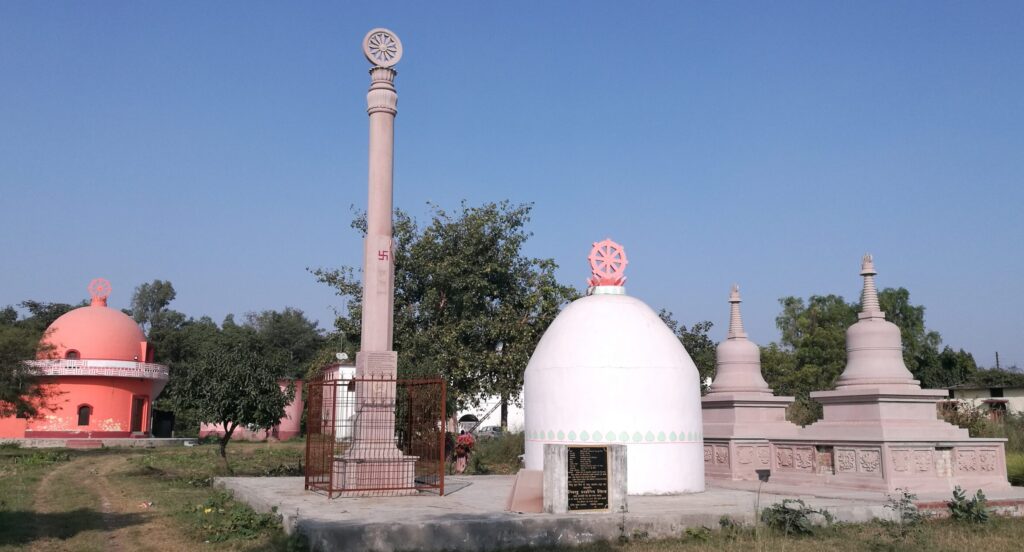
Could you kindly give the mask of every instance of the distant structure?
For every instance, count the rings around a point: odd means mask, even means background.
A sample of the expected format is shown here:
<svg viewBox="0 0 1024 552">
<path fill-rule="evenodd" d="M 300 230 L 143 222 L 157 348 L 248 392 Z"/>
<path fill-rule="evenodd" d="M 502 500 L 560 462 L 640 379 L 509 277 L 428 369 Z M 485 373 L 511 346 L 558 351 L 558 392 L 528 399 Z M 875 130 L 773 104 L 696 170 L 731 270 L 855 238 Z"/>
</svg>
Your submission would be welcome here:
<svg viewBox="0 0 1024 552">
<path fill-rule="evenodd" d="M 92 299 L 90 305 L 72 310 L 55 320 L 45 332 L 39 357 L 30 363 L 44 376 L 45 386 L 51 393 L 49 404 L 54 410 L 43 410 L 40 417 L 33 419 L 20 417 L 0 418 L 0 437 L 16 438 L 101 439 L 151 437 L 152 403 L 167 383 L 169 375 L 168 367 L 153 362 L 154 350 L 135 321 L 120 311 L 106 306 L 112 288 L 110 283 L 102 279 L 94 279 L 88 287 Z"/>
<path fill-rule="evenodd" d="M 589 258 L 591 266 L 590 294 L 571 303 L 558 315 L 542 337 L 526 368 L 524 389 L 526 470 L 543 470 L 545 443 L 579 445 L 626 444 L 627 450 L 628 494 L 666 494 L 704 491 L 700 383 L 697 369 L 680 341 L 652 309 L 638 299 L 626 295 L 624 269 L 628 261 L 623 248 L 609 239 L 595 244 Z"/>
<path fill-rule="evenodd" d="M 974 383 L 964 383 L 947 388 L 949 392 L 949 398 L 943 406 L 948 409 L 957 409 L 962 404 L 969 404 L 986 412 L 991 421 L 1002 421 L 1007 414 L 1024 414 L 1024 386 L 1016 385 L 986 385 Z"/>
<path fill-rule="evenodd" d="M 793 397 L 776 397 L 762 376 L 759 347 L 748 339 L 743 327 L 740 306 L 741 300 L 738 286 L 733 285 L 730 295 L 730 323 L 727 338 L 718 345 L 716 352 L 716 374 L 708 393 L 702 399 L 704 434 L 704 466 L 707 477 L 740 480 L 758 480 L 757 470 L 771 469 L 771 447 L 769 438 L 790 437 L 796 436 L 798 427 L 785 419 L 786 408 L 793 402 Z"/>
<path fill-rule="evenodd" d="M 863 257 L 860 274 L 863 278 L 862 310 L 846 334 L 847 364 L 835 390 L 812 392 L 810 397 L 823 405 L 823 419 L 800 430 L 794 438 L 771 438 L 771 481 L 798 484 L 818 484 L 857 489 L 892 491 L 902 487 L 914 492 L 947 492 L 955 486 L 992 490 L 1008 488 L 1003 438 L 969 438 L 968 431 L 937 419 L 937 403 L 947 397 L 947 390 L 923 389 L 904 364 L 900 329 L 886 319 L 880 307 L 875 282 L 876 272 L 871 255 Z"/>
<path fill-rule="evenodd" d="M 285 416 L 276 424 L 268 429 L 254 430 L 244 426 L 237 428 L 232 435 L 232 441 L 242 441 L 287 440 L 300 436 L 301 432 L 301 422 L 304 405 L 303 396 L 303 380 L 282 379 L 277 382 L 283 391 L 291 384 L 295 384 L 295 395 L 293 399 L 285 408 Z M 201 423 L 199 433 L 199 437 L 222 437 L 225 431 L 222 424 Z"/>
</svg>

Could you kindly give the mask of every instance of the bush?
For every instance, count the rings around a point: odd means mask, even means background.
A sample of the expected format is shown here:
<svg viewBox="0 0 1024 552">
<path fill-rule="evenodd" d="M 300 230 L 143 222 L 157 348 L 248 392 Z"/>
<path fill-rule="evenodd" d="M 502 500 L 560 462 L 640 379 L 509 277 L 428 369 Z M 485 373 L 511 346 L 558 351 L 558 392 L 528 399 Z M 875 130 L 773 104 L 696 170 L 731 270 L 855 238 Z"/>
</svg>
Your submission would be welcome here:
<svg viewBox="0 0 1024 552">
<path fill-rule="evenodd" d="M 953 492 L 953 500 L 947 503 L 953 520 L 979 524 L 988 522 L 990 518 L 990 513 L 987 507 L 987 500 L 980 488 L 971 499 L 967 499 L 963 489 L 958 485 Z"/>
<path fill-rule="evenodd" d="M 833 516 L 827 511 L 810 508 L 801 499 L 784 499 L 781 503 L 777 503 L 762 511 L 761 520 L 765 525 L 786 535 L 809 535 L 813 533 L 815 526 L 833 523 Z"/>
<path fill-rule="evenodd" d="M 916 494 L 910 493 L 908 489 L 897 489 L 897 495 L 889 495 L 885 508 L 893 511 L 895 520 L 883 520 L 881 524 L 892 539 L 902 541 L 912 534 L 917 532 L 924 518 L 914 502 L 917 498 Z"/>
<path fill-rule="evenodd" d="M 971 437 L 987 437 L 1006 438 L 1005 451 L 1010 452 L 1024 453 L 1024 413 L 1007 412 L 1001 421 L 990 420 L 988 416 L 988 410 L 966 401 L 957 403 L 957 410 L 947 409 L 941 411 L 943 418 L 948 422 L 968 430 Z"/>
<path fill-rule="evenodd" d="M 469 472 L 474 473 L 514 474 L 518 472 L 521 463 L 519 458 L 524 452 L 524 433 L 512 433 L 489 439 L 481 439 L 477 441 L 474 449 L 469 458 Z"/>
</svg>

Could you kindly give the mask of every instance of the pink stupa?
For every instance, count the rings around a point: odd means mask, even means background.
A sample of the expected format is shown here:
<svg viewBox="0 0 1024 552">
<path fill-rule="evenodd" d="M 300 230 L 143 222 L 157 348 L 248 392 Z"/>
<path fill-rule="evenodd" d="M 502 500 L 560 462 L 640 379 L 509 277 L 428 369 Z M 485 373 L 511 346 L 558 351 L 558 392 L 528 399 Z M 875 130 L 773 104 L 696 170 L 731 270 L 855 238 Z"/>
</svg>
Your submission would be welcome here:
<svg viewBox="0 0 1024 552">
<path fill-rule="evenodd" d="M 705 474 L 712 478 L 740 480 L 757 480 L 756 470 L 770 467 L 770 438 L 795 437 L 798 427 L 785 420 L 786 407 L 793 403 L 793 397 L 775 396 L 763 377 L 761 371 L 759 346 L 748 339 L 744 330 L 740 310 L 741 299 L 738 286 L 733 285 L 730 295 L 730 322 L 727 338 L 718 345 L 716 352 L 716 374 L 708 393 L 702 399 Z"/>
</svg>

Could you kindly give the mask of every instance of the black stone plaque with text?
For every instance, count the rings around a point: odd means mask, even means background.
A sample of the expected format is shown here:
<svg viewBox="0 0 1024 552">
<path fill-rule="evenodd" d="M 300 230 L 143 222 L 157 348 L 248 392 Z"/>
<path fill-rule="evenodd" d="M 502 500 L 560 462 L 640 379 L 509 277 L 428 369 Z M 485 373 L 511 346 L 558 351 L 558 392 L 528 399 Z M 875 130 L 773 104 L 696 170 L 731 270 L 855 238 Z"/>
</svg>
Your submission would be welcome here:
<svg viewBox="0 0 1024 552">
<path fill-rule="evenodd" d="M 568 478 L 567 500 L 569 511 L 605 510 L 609 509 L 609 499 L 608 492 L 609 482 L 608 459 L 608 448 L 601 446 L 568 446 Z"/>
</svg>

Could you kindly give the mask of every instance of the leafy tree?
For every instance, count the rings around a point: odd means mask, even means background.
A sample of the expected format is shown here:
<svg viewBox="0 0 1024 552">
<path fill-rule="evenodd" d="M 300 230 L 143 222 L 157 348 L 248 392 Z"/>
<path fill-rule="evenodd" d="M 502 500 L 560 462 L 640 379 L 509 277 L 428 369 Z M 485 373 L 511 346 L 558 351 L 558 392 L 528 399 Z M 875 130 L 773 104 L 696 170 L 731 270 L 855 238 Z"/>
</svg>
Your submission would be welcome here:
<svg viewBox="0 0 1024 552">
<path fill-rule="evenodd" d="M 716 343 L 709 337 L 708 333 L 714 324 L 709 321 L 698 322 L 688 329 L 686 325 L 681 325 L 673 318 L 673 313 L 662 308 L 657 314 L 680 340 L 696 366 L 699 374 L 702 393 L 707 391 L 706 382 L 714 378 L 716 365 Z"/>
<path fill-rule="evenodd" d="M 805 398 L 811 391 L 832 388 L 845 366 L 846 357 L 845 346 L 845 333 L 847 328 L 857 320 L 855 305 L 848 304 L 838 295 L 810 296 L 806 302 L 802 298 L 790 297 L 779 299 L 783 309 L 775 321 L 781 333 L 780 349 L 793 352 L 793 372 L 788 375 L 774 367 L 768 371 L 772 377 L 782 377 L 784 381 L 773 381 L 766 376 L 767 383 L 774 388 L 787 388 L 799 398 Z M 769 357 L 769 362 L 781 357 Z"/>
<path fill-rule="evenodd" d="M 939 348 L 942 342 L 940 333 L 926 329 L 924 319 L 925 307 L 912 305 L 908 290 L 901 288 L 888 288 L 879 292 L 879 302 L 882 309 L 886 314 L 886 319 L 898 326 L 901 331 L 905 365 L 924 388 L 936 388 L 950 385 L 950 375 L 945 373 L 941 364 Z M 856 308 L 860 310 L 859 303 Z"/>
<path fill-rule="evenodd" d="M 973 378 L 978 371 L 978 367 L 972 355 L 962 349 L 954 350 L 947 345 L 938 356 L 938 364 L 925 366 L 918 375 L 924 385 L 925 380 L 931 384 L 926 387 L 943 388 L 960 384 Z"/>
<path fill-rule="evenodd" d="M 988 369 L 979 370 L 970 377 L 969 382 L 984 387 L 1024 387 L 1024 373 L 1013 370 L 992 368 Z"/>
<path fill-rule="evenodd" d="M 221 456 L 230 472 L 226 454 L 226 448 L 235 430 L 240 426 L 256 429 L 267 429 L 278 423 L 285 413 L 285 408 L 294 398 L 294 384 L 283 391 L 277 383 L 282 367 L 252 348 L 252 343 L 222 333 L 216 341 L 203 348 L 195 358 L 179 365 L 175 378 L 175 388 L 171 396 L 176 412 L 182 412 L 195 419 L 221 426 L 225 431 L 219 442 Z"/>
<path fill-rule="evenodd" d="M 165 310 L 170 303 L 176 298 L 176 293 L 171 282 L 157 279 L 152 282 L 139 285 L 134 291 L 131 302 L 131 315 L 147 334 L 154 320 L 161 311 Z"/>
<path fill-rule="evenodd" d="M 306 366 L 323 344 L 325 339 L 316 322 L 308 319 L 301 310 L 287 307 L 283 311 L 267 310 L 246 315 L 244 325 L 254 330 L 264 348 L 276 351 L 284 356 L 288 365 L 288 375 L 299 377 L 306 371 Z"/>
<path fill-rule="evenodd" d="M 519 399 L 526 365 L 539 338 L 563 305 L 577 296 L 576 289 L 559 284 L 554 277 L 554 260 L 525 257 L 521 250 L 531 234 L 525 230 L 532 205 L 513 205 L 506 201 L 471 208 L 465 204 L 454 214 L 434 206 L 430 224 L 422 229 L 404 212 L 396 211 L 394 223 L 395 303 L 394 347 L 399 353 L 399 370 L 402 375 L 441 374 L 446 378 L 453 407 L 476 403 L 484 396 L 500 395 L 505 415 L 508 403 Z M 331 286 L 346 300 L 346 312 L 337 319 L 336 328 L 343 334 L 353 356 L 360 337 L 361 284 L 353 267 L 345 267 L 335 270 L 314 270 L 317 279 Z M 351 225 L 365 235 L 365 218 L 358 215 Z"/>
<path fill-rule="evenodd" d="M 35 417 L 49 407 L 48 401 L 53 395 L 33 368 L 24 362 L 47 354 L 47 347 L 40 342 L 45 330 L 54 320 L 75 307 L 67 304 L 26 301 L 20 305 L 29 311 L 29 316 L 20 318 L 16 309 L 8 305 L 0 310 L 0 417 L 18 416 Z"/>
<path fill-rule="evenodd" d="M 16 415 L 35 417 L 46 407 L 46 400 L 50 395 L 35 372 L 25 361 L 36 358 L 39 341 L 39 334 L 29 328 L 18 326 L 13 323 L 2 323 L 0 327 L 0 418 Z M 5 322 L 9 319 L 5 316 Z"/>
<path fill-rule="evenodd" d="M 37 333 L 41 337 L 44 331 L 59 317 L 76 308 L 88 305 L 87 300 L 75 305 L 64 303 L 54 303 L 42 302 L 31 300 L 22 301 L 19 306 L 29 311 L 29 316 L 19 321 L 19 325 Z"/>
</svg>

